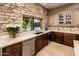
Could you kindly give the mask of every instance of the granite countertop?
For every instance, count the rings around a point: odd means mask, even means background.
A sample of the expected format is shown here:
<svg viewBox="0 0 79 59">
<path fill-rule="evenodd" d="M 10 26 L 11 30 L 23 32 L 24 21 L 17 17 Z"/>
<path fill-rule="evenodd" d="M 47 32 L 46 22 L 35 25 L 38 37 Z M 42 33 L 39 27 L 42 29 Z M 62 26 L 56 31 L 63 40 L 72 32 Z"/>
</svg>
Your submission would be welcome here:
<svg viewBox="0 0 79 59">
<path fill-rule="evenodd" d="M 73 34 L 79 34 L 79 32 L 73 32 L 61 31 L 54 30 L 51 30 L 47 31 L 43 31 L 43 33 L 39 34 L 33 34 L 36 32 L 32 31 L 24 32 L 20 34 L 18 34 L 20 35 L 15 38 L 10 38 L 9 35 L 4 35 L 0 37 L 0 48 L 1 48 L 11 45 L 15 43 L 21 42 L 34 38 L 38 36 L 52 31 L 55 32 L 70 33 Z"/>
<path fill-rule="evenodd" d="M 0 48 L 2 48 L 16 43 L 25 41 L 33 38 L 44 34 L 49 32 L 51 31 L 43 31 L 43 33 L 39 34 L 33 34 L 36 32 L 32 31 L 27 31 L 29 32 L 24 32 L 20 34 L 15 38 L 10 38 L 9 35 L 4 35 L 0 37 Z"/>
</svg>

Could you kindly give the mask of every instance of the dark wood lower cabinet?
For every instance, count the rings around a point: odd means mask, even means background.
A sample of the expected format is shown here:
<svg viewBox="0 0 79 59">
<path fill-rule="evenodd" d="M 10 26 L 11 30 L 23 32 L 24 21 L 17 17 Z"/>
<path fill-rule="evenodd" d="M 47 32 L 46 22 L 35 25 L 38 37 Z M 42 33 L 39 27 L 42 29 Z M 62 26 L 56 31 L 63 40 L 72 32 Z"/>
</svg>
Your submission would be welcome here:
<svg viewBox="0 0 79 59">
<path fill-rule="evenodd" d="M 73 41 L 73 40 L 77 40 L 77 35 L 75 34 L 64 33 L 64 37 L 63 38 L 65 46 L 66 45 L 74 47 L 72 46 L 74 46 Z"/>
<path fill-rule="evenodd" d="M 57 32 L 52 32 L 52 36 L 51 40 L 59 43 L 63 43 L 63 33 Z"/>
<path fill-rule="evenodd" d="M 14 56 L 22 56 L 22 52 L 21 49 L 17 48 L 19 49 L 15 49 L 14 51 L 9 52 L 9 55 Z"/>
<path fill-rule="evenodd" d="M 79 40 L 79 35 L 77 35 L 77 40 Z"/>
<path fill-rule="evenodd" d="M 48 34 L 45 34 L 41 35 L 37 37 L 36 36 L 35 45 L 35 54 L 48 44 Z"/>
<path fill-rule="evenodd" d="M 66 33 L 58 32 L 52 32 L 51 37 L 51 39 L 49 40 L 59 43 L 73 47 L 74 46 L 73 41 L 74 40 L 79 40 L 79 35 L 77 34 Z"/>
<path fill-rule="evenodd" d="M 22 43 L 18 43 L 11 45 L 3 48 L 2 51 L 2 55 L 5 56 L 22 56 Z"/>
</svg>

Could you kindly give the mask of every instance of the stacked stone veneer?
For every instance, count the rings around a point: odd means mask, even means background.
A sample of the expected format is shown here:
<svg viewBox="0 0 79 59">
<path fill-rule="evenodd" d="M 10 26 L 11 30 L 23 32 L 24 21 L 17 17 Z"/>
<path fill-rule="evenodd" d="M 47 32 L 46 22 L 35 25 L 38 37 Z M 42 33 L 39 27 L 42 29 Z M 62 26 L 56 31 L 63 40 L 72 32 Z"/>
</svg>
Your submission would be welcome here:
<svg viewBox="0 0 79 59">
<path fill-rule="evenodd" d="M 42 18 L 42 27 L 46 26 L 47 20 L 46 16 L 47 18 L 47 10 L 38 4 L 28 3 L 0 3 L 0 33 L 6 31 L 5 28 L 6 30 L 6 25 L 9 24 L 15 23 L 16 24 L 21 24 L 23 18 L 23 14 L 24 15 L 34 16 Z"/>
</svg>

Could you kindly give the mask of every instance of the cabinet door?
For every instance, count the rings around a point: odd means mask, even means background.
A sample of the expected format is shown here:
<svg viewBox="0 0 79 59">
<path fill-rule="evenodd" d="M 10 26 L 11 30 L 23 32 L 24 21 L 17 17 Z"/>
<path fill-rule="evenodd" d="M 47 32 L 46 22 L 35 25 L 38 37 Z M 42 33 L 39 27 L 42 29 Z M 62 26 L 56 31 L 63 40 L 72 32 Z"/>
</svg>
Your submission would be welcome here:
<svg viewBox="0 0 79 59">
<path fill-rule="evenodd" d="M 36 37 L 35 44 L 35 53 L 36 53 L 42 49 L 42 48 L 48 44 L 48 36 L 49 35 L 46 34 Z"/>
<path fill-rule="evenodd" d="M 71 11 L 66 11 L 65 14 L 65 24 L 68 25 L 72 25 L 73 17 L 73 12 Z"/>
<path fill-rule="evenodd" d="M 75 10 L 74 13 L 74 20 L 73 24 L 76 26 L 79 26 L 79 10 Z"/>
<path fill-rule="evenodd" d="M 35 53 L 36 53 L 41 50 L 43 45 L 43 41 L 42 38 L 38 38 L 40 37 L 36 38 L 35 43 Z"/>
<path fill-rule="evenodd" d="M 60 15 L 59 20 L 59 25 L 62 26 L 72 26 L 73 24 L 73 11 L 71 10 L 67 10 L 69 11 L 64 11 L 58 14 Z"/>
<path fill-rule="evenodd" d="M 59 32 L 55 32 L 54 35 L 54 41 L 59 43 L 63 43 L 63 34 Z"/>
<path fill-rule="evenodd" d="M 59 43 L 63 43 L 63 33 L 57 32 L 52 32 L 52 39 L 51 40 Z"/>
<path fill-rule="evenodd" d="M 48 40 L 54 41 L 55 36 L 55 32 L 52 32 L 50 35 L 50 39 Z"/>
<path fill-rule="evenodd" d="M 79 35 L 77 35 L 77 40 L 79 40 Z"/>
<path fill-rule="evenodd" d="M 47 45 L 48 43 L 48 38 L 49 40 L 48 35 L 49 34 L 44 34 L 42 38 L 43 38 L 43 47 Z"/>
</svg>

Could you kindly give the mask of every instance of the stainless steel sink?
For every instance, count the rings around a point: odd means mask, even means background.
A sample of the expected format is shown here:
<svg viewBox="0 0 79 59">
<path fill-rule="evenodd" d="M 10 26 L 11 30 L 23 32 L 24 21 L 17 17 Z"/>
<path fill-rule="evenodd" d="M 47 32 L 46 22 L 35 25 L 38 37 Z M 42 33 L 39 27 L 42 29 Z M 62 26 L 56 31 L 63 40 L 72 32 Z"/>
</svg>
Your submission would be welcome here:
<svg viewBox="0 0 79 59">
<path fill-rule="evenodd" d="M 37 33 L 33 33 L 36 34 L 40 34 L 44 32 L 35 32 Z"/>
</svg>

